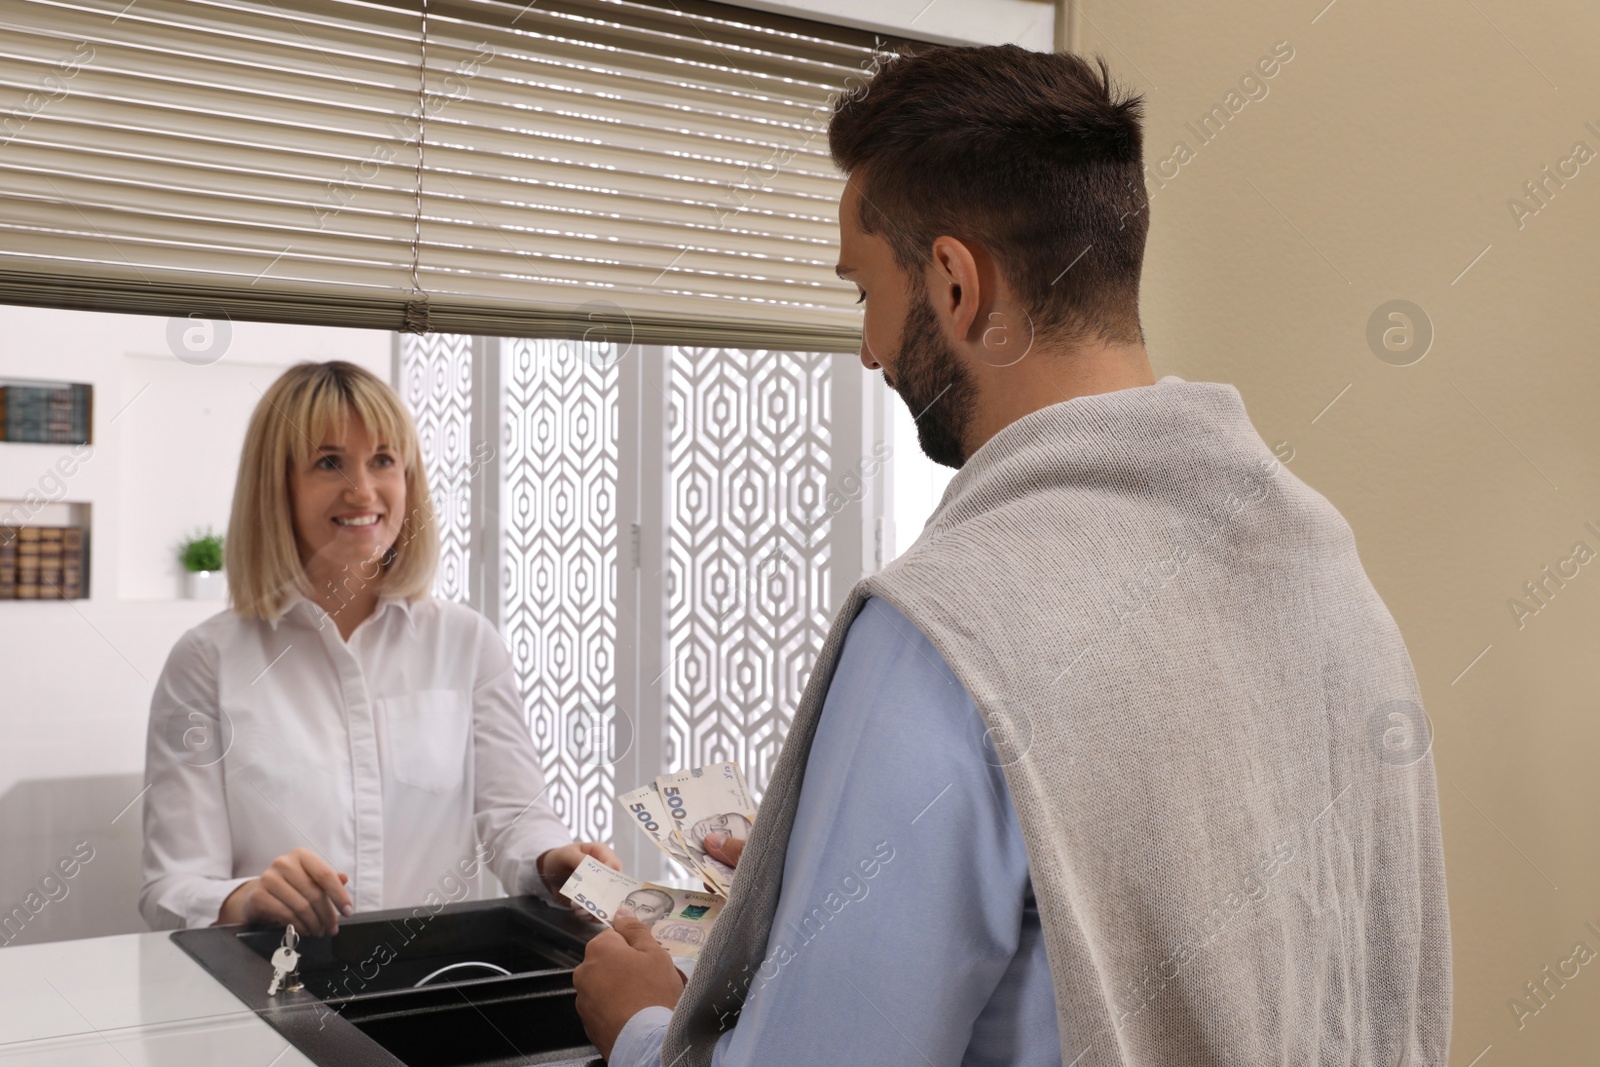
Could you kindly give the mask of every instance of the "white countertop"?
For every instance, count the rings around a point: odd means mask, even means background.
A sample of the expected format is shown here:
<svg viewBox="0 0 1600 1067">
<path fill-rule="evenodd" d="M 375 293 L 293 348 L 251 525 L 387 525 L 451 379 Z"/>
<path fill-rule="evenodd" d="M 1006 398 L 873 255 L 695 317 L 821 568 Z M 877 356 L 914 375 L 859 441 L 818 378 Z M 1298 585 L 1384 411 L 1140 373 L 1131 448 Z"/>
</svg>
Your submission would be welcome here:
<svg viewBox="0 0 1600 1067">
<path fill-rule="evenodd" d="M 244 1067 L 315 1067 L 170 940 L 168 931 L 0 948 L 0 1066 L 9 1067 L 207 1067 L 219 1064 Z"/>
</svg>

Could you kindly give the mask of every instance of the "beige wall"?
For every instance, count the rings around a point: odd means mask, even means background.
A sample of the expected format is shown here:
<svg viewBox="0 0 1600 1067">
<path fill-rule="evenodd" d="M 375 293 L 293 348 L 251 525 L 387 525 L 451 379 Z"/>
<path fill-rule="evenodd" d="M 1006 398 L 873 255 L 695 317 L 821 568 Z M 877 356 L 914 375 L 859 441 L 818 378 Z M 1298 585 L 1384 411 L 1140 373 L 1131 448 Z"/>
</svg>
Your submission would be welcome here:
<svg viewBox="0 0 1600 1067">
<path fill-rule="evenodd" d="M 1184 141 L 1193 154 L 1162 187 L 1149 178 L 1152 229 L 1143 288 L 1144 328 L 1157 373 L 1235 383 L 1268 443 L 1291 442 L 1291 469 L 1335 503 L 1355 529 L 1365 566 L 1406 636 L 1434 728 L 1455 956 L 1453 1065 L 1585 1065 L 1600 1062 L 1600 956 L 1519 1025 L 1507 1003 L 1542 972 L 1572 956 L 1577 941 L 1600 953 L 1600 699 L 1600 555 L 1519 627 L 1507 602 L 1581 541 L 1600 553 L 1600 402 L 1596 286 L 1600 279 L 1600 156 L 1587 163 L 1519 227 L 1507 203 L 1548 164 L 1554 172 L 1578 142 L 1600 153 L 1600 8 L 1591 3 L 1437 0 L 1401 5 L 1362 0 L 1242 3 L 1195 5 L 1085 0 L 1069 22 L 1075 50 L 1103 53 L 1120 77 L 1147 94 L 1146 159 L 1151 169 Z M 1414 301 L 1434 324 L 1432 350 L 1409 367 L 1380 362 L 1365 340 L 1369 315 L 1391 298 Z M 1207 144 L 1184 126 L 1215 106 L 1281 40 L 1295 53 Z"/>
</svg>

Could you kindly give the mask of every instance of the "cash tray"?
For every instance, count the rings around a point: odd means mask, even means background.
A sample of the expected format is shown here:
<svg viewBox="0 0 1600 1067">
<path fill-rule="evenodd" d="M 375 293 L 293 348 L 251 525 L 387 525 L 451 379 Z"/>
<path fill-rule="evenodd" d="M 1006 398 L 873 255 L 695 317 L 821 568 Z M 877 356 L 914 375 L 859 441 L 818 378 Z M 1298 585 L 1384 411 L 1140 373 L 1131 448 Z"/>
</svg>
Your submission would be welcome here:
<svg viewBox="0 0 1600 1067">
<path fill-rule="evenodd" d="M 513 1064 L 601 1067 L 598 1051 L 589 1043 L 576 1012 L 571 975 L 599 926 L 530 896 L 363 913 L 341 921 L 337 936 L 300 938 L 300 990 L 266 995 L 273 971 L 269 959 L 283 938 L 282 925 L 244 924 L 175 931 L 172 940 L 310 1060 L 324 1067 L 494 1067 Z"/>
</svg>

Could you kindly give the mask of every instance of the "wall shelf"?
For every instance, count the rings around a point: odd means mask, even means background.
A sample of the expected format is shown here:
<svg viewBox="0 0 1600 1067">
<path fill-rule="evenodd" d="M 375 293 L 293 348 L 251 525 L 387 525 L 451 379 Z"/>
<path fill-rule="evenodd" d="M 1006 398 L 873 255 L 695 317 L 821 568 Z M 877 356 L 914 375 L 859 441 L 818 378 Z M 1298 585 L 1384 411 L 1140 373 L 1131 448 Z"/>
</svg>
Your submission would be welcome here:
<svg viewBox="0 0 1600 1067">
<path fill-rule="evenodd" d="M 94 440 L 95 385 L 91 382 L 50 379 L 45 380 L 13 377 L 0 377 L 0 430 L 0 444 L 43 444 L 69 447 L 76 444 L 88 444 Z M 68 406 L 65 413 L 70 431 L 81 427 L 82 441 L 73 432 L 67 440 L 41 442 L 20 438 L 14 439 L 7 436 L 10 424 L 30 416 L 42 418 L 47 427 L 52 418 L 59 419 L 64 412 L 55 404 L 59 397 L 45 397 L 45 407 L 39 408 L 38 390 L 69 391 Z M 20 395 L 11 389 L 21 390 Z"/>
</svg>

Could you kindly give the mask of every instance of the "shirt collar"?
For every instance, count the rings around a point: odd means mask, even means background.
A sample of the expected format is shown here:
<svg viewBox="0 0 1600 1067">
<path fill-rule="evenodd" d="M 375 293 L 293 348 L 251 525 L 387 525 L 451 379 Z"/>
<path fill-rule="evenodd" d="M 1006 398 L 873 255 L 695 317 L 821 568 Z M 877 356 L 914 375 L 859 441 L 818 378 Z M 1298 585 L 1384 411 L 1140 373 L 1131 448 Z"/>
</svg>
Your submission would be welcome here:
<svg viewBox="0 0 1600 1067">
<path fill-rule="evenodd" d="M 281 621 L 295 612 L 313 621 L 319 628 L 327 614 L 322 608 L 297 589 L 290 594 L 279 617 L 268 621 L 274 632 Z M 415 632 L 416 627 L 414 604 L 407 597 L 380 595 L 372 617 L 377 617 L 394 605 L 405 616 L 409 630 Z"/>
<path fill-rule="evenodd" d="M 375 616 L 383 611 L 390 605 L 394 605 L 394 609 L 399 611 L 404 615 L 409 630 L 414 633 L 416 624 L 415 618 L 414 605 L 407 597 L 386 596 L 380 596 L 374 612 Z"/>
</svg>

